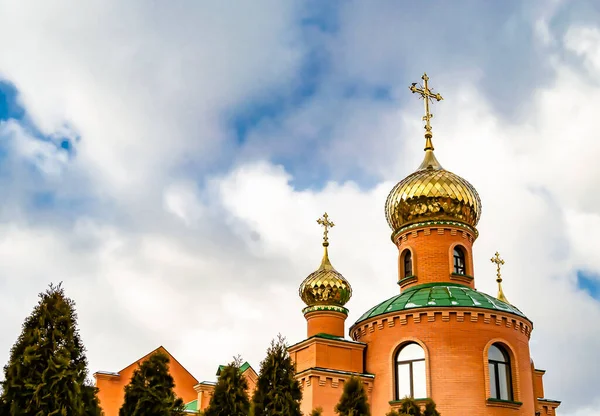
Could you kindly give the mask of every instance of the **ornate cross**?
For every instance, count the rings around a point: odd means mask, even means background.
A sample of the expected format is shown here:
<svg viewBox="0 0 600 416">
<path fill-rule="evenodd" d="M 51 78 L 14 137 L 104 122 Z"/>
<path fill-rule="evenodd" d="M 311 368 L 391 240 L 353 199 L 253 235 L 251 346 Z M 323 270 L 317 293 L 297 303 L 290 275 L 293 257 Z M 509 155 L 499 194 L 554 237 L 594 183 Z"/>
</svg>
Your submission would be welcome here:
<svg viewBox="0 0 600 416">
<path fill-rule="evenodd" d="M 506 303 L 509 303 L 503 292 L 501 284 L 502 283 L 501 270 L 501 266 L 505 264 L 504 260 L 500 258 L 500 256 L 498 252 L 496 252 L 494 257 L 490 258 L 491 262 L 496 264 L 497 266 L 497 278 L 496 280 L 498 284 L 498 299 Z"/>
<path fill-rule="evenodd" d="M 329 245 L 328 240 L 328 236 L 329 228 L 336 226 L 333 222 L 329 221 L 329 217 L 327 213 L 325 212 L 322 218 L 318 218 L 317 223 L 323 226 L 324 230 L 323 244 L 326 248 Z"/>
<path fill-rule="evenodd" d="M 500 258 L 500 256 L 498 252 L 496 252 L 494 257 L 490 258 L 491 262 L 496 264 L 497 266 L 497 282 L 500 283 L 502 282 L 501 273 L 501 266 L 505 264 L 504 260 Z"/>
<path fill-rule="evenodd" d="M 433 93 L 433 89 L 428 87 L 428 82 L 429 78 L 425 72 L 422 78 L 424 85 L 417 88 L 417 83 L 413 83 L 409 88 L 413 93 L 418 93 L 424 99 L 425 107 L 425 114 L 422 119 L 426 122 L 425 127 L 426 133 L 425 131 L 426 145 L 425 150 L 434 150 L 431 140 L 432 136 L 432 128 L 430 122 L 434 115 L 430 111 L 430 106 L 429 108 L 430 101 L 433 102 L 433 98 L 439 102 L 444 98 L 438 93 Z"/>
</svg>

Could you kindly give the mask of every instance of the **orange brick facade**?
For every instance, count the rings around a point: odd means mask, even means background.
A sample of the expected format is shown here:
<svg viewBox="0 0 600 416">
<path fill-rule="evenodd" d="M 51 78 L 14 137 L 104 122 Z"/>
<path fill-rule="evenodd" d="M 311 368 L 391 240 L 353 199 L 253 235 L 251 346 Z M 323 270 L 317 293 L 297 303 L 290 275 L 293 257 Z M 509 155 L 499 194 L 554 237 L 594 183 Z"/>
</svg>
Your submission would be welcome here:
<svg viewBox="0 0 600 416">
<path fill-rule="evenodd" d="M 185 403 L 197 399 L 197 394 L 193 387 L 199 382 L 164 348 L 160 346 L 158 349 L 136 361 L 117 373 L 110 373 L 98 372 L 94 374 L 96 381 L 96 386 L 99 390 L 99 401 L 105 416 L 118 416 L 121 407 L 124 401 L 124 388 L 130 381 L 135 369 L 153 353 L 159 351 L 165 353 L 170 358 L 169 370 L 174 380 L 175 386 L 175 394 L 183 399 Z"/>
<path fill-rule="evenodd" d="M 420 223 L 412 222 L 394 232 L 393 240 L 398 249 L 398 283 L 401 295 L 389 299 L 395 300 L 427 288 L 452 296 L 452 288 L 463 294 L 463 303 L 442 298 L 430 302 L 433 291 L 427 292 L 425 303 L 405 303 L 393 309 L 388 302 L 382 309 L 375 308 L 349 328 L 350 339 L 345 338 L 346 303 L 351 295 L 349 283 L 330 263 L 325 240 L 325 255 L 320 268 L 306 279 L 301 286 L 301 296 L 307 305 L 303 312 L 307 323 L 307 338 L 289 347 L 289 352 L 296 366 L 296 376 L 303 390 L 302 412 L 307 415 L 317 407 L 323 408 L 323 416 L 335 416 L 334 408 L 341 396 L 344 383 L 352 376 L 360 377 L 366 388 L 373 416 L 382 416 L 398 406 L 399 396 L 396 356 L 399 350 L 410 343 L 419 344 L 424 355 L 425 387 L 426 397 L 434 400 L 442 416 L 555 416 L 560 402 L 544 398 L 543 370 L 535 369 L 530 355 L 529 342 L 534 324 L 499 293 L 497 298 L 476 292 L 472 248 L 477 236 L 474 225 L 455 221 L 439 220 Z M 137 364 L 133 364 L 116 375 L 96 374 L 101 403 L 107 416 L 116 415 L 123 399 L 123 388 Z M 208 406 L 215 384 L 208 382 L 199 383 L 173 359 L 171 369 L 176 383 L 176 393 L 187 401 L 197 400 L 197 410 L 203 410 Z M 498 373 L 488 355 L 491 346 L 502 349 L 509 376 L 502 379 L 510 393 L 499 398 L 499 389 L 492 391 L 490 371 Z M 251 367 L 243 372 L 249 383 L 249 395 L 255 389 L 257 376 Z M 456 267 L 455 248 L 461 253 Z M 493 383 L 501 383 L 498 375 Z"/>
<path fill-rule="evenodd" d="M 544 399 L 543 370 L 534 369 L 528 344 L 534 326 L 528 319 L 509 313 L 479 308 L 453 307 L 428 307 L 381 314 L 350 327 L 350 340 L 344 339 L 346 314 L 336 310 L 312 310 L 305 313 L 308 338 L 290 347 L 289 352 L 296 365 L 297 377 L 303 390 L 302 413 L 309 414 L 314 408 L 322 407 L 324 416 L 335 416 L 334 409 L 342 393 L 344 383 L 352 375 L 360 377 L 366 387 L 374 416 L 382 416 L 397 406 L 395 365 L 394 358 L 399 348 L 410 342 L 419 344 L 425 352 L 427 396 L 435 401 L 443 416 L 478 415 L 482 416 L 535 415 L 555 416 L 559 402 Z M 399 284 L 402 291 L 427 283 L 453 282 L 474 288 L 472 246 L 477 234 L 461 227 L 445 226 L 416 228 L 395 237 L 399 253 Z M 490 378 L 488 366 L 488 350 L 492 344 L 501 344 L 509 354 L 512 379 L 513 401 L 490 401 Z M 100 392 L 100 400 L 106 416 L 116 416 L 123 400 L 123 390 L 138 362 L 116 374 L 95 374 Z M 177 394 L 187 402 L 197 400 L 198 411 L 207 408 L 215 383 L 199 383 L 173 358 L 170 369 L 175 380 Z M 459 244 L 465 254 L 465 276 L 453 274 L 453 248 Z M 411 251 L 413 272 L 408 279 L 404 276 L 403 257 L 406 249 Z M 244 373 L 249 383 L 251 396 L 256 384 L 257 374 L 250 368 Z"/>
<path fill-rule="evenodd" d="M 317 329 L 311 328 L 311 320 L 316 322 L 315 316 L 307 317 L 310 338 L 290 348 L 304 392 L 303 412 L 307 414 L 317 406 L 322 407 L 324 416 L 333 416 L 335 406 L 342 392 L 344 382 L 352 374 L 360 376 L 367 387 L 373 415 L 382 416 L 397 406 L 395 356 L 399 348 L 410 342 L 419 344 L 425 351 L 427 396 L 433 399 L 444 416 L 478 415 L 482 416 L 535 415 L 554 415 L 559 402 L 543 399 L 543 371 L 534 369 L 528 344 L 534 324 L 525 318 L 509 313 L 479 308 L 427 307 L 383 314 L 350 327 L 350 336 L 354 342 L 319 338 L 318 334 L 326 331 L 325 325 Z M 475 288 L 472 249 L 477 234 L 472 230 L 461 226 L 417 227 L 395 236 L 398 253 L 398 282 L 402 291 L 424 284 L 449 282 Z M 492 344 L 502 345 L 510 357 L 510 370 L 512 377 L 513 401 L 491 400 L 488 350 Z M 465 254 L 465 273 L 461 275 L 454 273 L 453 252 L 458 244 Z M 408 249 L 412 257 L 412 274 L 406 275 L 403 258 Z"/>
</svg>

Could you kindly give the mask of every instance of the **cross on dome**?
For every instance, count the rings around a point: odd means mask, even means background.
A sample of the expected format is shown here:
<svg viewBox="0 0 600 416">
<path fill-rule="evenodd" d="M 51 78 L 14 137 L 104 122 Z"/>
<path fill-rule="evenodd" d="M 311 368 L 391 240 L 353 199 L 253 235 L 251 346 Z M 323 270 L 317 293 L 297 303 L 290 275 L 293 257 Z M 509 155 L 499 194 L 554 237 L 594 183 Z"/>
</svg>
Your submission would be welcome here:
<svg viewBox="0 0 600 416">
<path fill-rule="evenodd" d="M 432 128 L 430 122 L 434 115 L 430 111 L 430 106 L 429 108 L 430 100 L 432 103 L 434 99 L 438 101 L 444 100 L 440 93 L 433 93 L 433 88 L 429 88 L 428 82 L 429 78 L 425 72 L 421 78 L 424 82 L 423 86 L 417 87 L 417 83 L 412 83 L 409 88 L 413 93 L 417 93 L 424 99 L 425 107 L 425 114 L 422 119 L 422 120 L 426 122 L 425 127 L 425 131 L 426 145 L 424 150 L 434 150 L 433 145 L 431 140 L 432 136 Z"/>
<path fill-rule="evenodd" d="M 498 299 L 506 303 L 509 303 L 503 292 L 501 284 L 502 283 L 501 270 L 501 266 L 505 264 L 505 262 L 500 256 L 498 252 L 496 252 L 494 258 L 493 256 L 490 260 L 491 262 L 496 264 L 497 268 L 497 278 L 496 280 L 498 284 Z"/>
<path fill-rule="evenodd" d="M 323 216 L 321 218 L 317 219 L 317 223 L 324 227 L 323 246 L 327 247 L 329 245 L 328 240 L 328 236 L 329 228 L 331 228 L 335 226 L 334 222 L 329 221 L 329 217 L 326 211 Z"/>
</svg>

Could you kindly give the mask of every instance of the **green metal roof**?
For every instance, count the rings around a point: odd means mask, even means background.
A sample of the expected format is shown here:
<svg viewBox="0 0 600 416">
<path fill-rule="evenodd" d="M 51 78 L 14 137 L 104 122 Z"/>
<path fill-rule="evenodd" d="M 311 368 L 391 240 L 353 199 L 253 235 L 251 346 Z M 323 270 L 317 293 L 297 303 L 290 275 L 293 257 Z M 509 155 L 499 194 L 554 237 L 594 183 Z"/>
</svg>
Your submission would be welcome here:
<svg viewBox="0 0 600 416">
<path fill-rule="evenodd" d="M 198 410 L 198 400 L 194 400 L 186 404 L 184 409 L 187 413 L 189 411 L 192 412 L 197 412 Z"/>
<path fill-rule="evenodd" d="M 527 318 L 520 310 L 512 305 L 501 301 L 489 295 L 475 290 L 463 285 L 454 283 L 430 283 L 415 286 L 375 306 L 362 315 L 355 323 L 358 323 L 376 316 L 393 312 L 418 308 L 422 308 L 433 307 L 437 308 L 444 307 L 462 307 L 477 308 L 500 311 L 514 314 L 524 318 Z"/>
<path fill-rule="evenodd" d="M 240 372 L 243 373 L 248 369 L 252 367 L 251 366 L 248 362 L 244 362 L 240 367 Z M 219 365 L 216 375 L 219 376 L 220 374 L 226 366 L 227 365 Z"/>
</svg>

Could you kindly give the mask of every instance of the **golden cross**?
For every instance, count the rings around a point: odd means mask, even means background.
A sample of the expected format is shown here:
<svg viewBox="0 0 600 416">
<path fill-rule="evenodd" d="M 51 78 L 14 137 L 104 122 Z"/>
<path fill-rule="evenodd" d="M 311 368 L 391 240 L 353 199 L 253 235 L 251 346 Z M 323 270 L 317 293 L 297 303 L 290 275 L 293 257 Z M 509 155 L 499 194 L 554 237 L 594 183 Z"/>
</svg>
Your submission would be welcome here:
<svg viewBox="0 0 600 416">
<path fill-rule="evenodd" d="M 329 228 L 336 226 L 333 222 L 329 221 L 329 217 L 327 213 L 325 212 L 322 218 L 318 218 L 317 223 L 323 226 L 324 230 L 323 244 L 326 248 L 329 245 L 328 240 L 328 236 Z"/>
<path fill-rule="evenodd" d="M 496 252 L 494 257 L 490 258 L 491 262 L 496 264 L 497 266 L 497 278 L 496 280 L 498 284 L 498 299 L 506 303 L 509 303 L 503 292 L 501 284 L 502 283 L 501 270 L 501 266 L 505 264 L 504 260 L 500 258 L 500 256 L 498 252 Z"/>
<path fill-rule="evenodd" d="M 433 93 L 433 89 L 428 87 L 428 82 L 429 78 L 425 72 L 421 79 L 424 81 L 424 85 L 419 88 L 417 87 L 417 83 L 412 83 L 409 89 L 414 93 L 419 93 L 424 100 L 425 106 L 425 114 L 422 119 L 422 120 L 426 122 L 425 127 L 426 133 L 425 131 L 426 145 L 425 150 L 434 150 L 431 140 L 432 136 L 432 128 L 430 122 L 434 115 L 430 111 L 430 106 L 429 108 L 430 101 L 433 102 L 433 98 L 439 102 L 444 98 L 438 93 Z"/>
<path fill-rule="evenodd" d="M 500 258 L 500 256 L 498 252 L 496 252 L 494 257 L 490 258 L 491 262 L 496 264 L 497 266 L 497 282 L 500 283 L 502 282 L 501 273 L 501 266 L 505 264 L 504 260 Z"/>
</svg>

